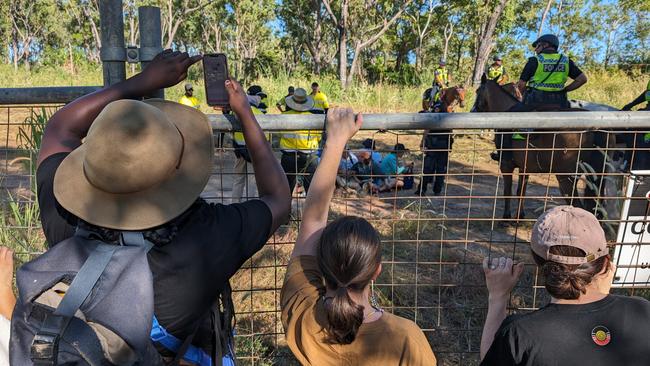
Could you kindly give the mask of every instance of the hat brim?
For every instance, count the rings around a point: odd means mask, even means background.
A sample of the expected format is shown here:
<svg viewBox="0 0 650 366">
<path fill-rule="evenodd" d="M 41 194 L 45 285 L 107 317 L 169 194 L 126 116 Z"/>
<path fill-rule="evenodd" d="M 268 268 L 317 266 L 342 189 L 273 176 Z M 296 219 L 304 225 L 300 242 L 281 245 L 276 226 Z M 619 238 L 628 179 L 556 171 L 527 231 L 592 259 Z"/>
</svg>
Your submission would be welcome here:
<svg viewBox="0 0 650 366">
<path fill-rule="evenodd" d="M 188 209 L 199 196 L 207 183 L 213 167 L 213 148 L 212 131 L 206 116 L 196 109 L 173 102 L 155 99 L 151 99 L 144 102 L 160 109 L 182 134 L 184 147 L 180 164 L 167 180 L 149 189 L 132 193 L 118 194 L 108 192 L 98 189 L 89 182 L 84 173 L 83 163 L 86 149 L 83 144 L 68 155 L 57 169 L 54 180 L 54 193 L 57 200 L 64 208 L 84 221 L 102 227 L 123 230 L 141 230 L 159 226 L 170 221 Z M 133 174 L 146 174 L 146 172 L 133 172 Z M 119 149 L 119 141 L 114 143 Z"/>
<path fill-rule="evenodd" d="M 286 105 L 293 110 L 300 111 L 307 111 L 312 110 L 314 106 L 314 102 L 312 97 L 311 96 L 307 96 L 307 98 L 305 102 L 301 104 L 301 103 L 294 102 L 296 101 L 291 97 L 286 97 L 285 100 Z"/>
</svg>

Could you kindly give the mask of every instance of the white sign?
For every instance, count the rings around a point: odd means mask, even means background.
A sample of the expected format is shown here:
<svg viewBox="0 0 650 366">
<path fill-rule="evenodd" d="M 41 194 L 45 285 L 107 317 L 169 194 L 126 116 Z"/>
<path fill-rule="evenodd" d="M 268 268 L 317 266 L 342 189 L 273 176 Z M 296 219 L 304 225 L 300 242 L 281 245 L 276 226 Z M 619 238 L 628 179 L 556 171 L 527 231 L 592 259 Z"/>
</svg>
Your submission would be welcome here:
<svg viewBox="0 0 650 366">
<path fill-rule="evenodd" d="M 618 229 L 617 244 L 614 255 L 614 262 L 617 266 L 613 286 L 618 287 L 650 287 L 650 170 L 643 170 L 637 171 L 633 170 L 626 189 L 625 198 L 621 216 L 621 222 Z"/>
</svg>

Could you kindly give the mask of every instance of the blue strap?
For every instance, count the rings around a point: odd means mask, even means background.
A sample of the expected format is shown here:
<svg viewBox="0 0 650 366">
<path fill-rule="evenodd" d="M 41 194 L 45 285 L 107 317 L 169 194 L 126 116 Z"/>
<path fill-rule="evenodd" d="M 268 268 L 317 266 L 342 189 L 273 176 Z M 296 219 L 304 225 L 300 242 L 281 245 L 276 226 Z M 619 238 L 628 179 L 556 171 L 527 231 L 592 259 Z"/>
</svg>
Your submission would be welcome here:
<svg viewBox="0 0 650 366">
<path fill-rule="evenodd" d="M 171 334 L 161 325 L 159 323 L 156 317 L 154 315 L 152 329 L 150 334 L 150 338 L 172 352 L 177 352 L 183 342 Z M 196 365 L 205 366 L 212 366 L 212 359 L 207 353 L 200 348 L 190 344 L 188 348 L 183 358 L 183 359 Z M 226 365 L 225 361 L 223 365 Z"/>
</svg>

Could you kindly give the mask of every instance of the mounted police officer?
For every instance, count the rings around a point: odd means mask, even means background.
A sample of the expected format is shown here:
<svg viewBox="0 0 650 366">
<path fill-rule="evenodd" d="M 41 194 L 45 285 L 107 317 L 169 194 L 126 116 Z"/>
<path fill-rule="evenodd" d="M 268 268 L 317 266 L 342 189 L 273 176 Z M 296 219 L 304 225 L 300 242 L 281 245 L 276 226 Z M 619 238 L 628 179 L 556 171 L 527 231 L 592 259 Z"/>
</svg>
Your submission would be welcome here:
<svg viewBox="0 0 650 366">
<path fill-rule="evenodd" d="M 645 110 L 650 111 L 650 81 L 649 79 L 646 90 L 642 93 L 634 100 L 626 105 L 621 109 L 624 111 L 628 111 L 632 109 L 634 107 L 639 104 L 642 104 L 643 102 L 647 102 L 646 107 L 643 109 L 638 109 L 641 110 Z"/>
<path fill-rule="evenodd" d="M 450 79 L 450 75 L 446 66 L 446 59 L 440 59 L 438 68 L 434 72 L 434 79 L 430 93 L 430 105 L 428 109 L 432 109 L 432 106 L 439 101 L 440 97 L 440 93 L 443 88 L 449 87 Z"/>
<path fill-rule="evenodd" d="M 574 63 L 569 57 L 558 52 L 559 42 L 557 36 L 549 33 L 538 38 L 532 45 L 537 56 L 529 58 L 521 74 L 517 86 L 524 96 L 524 102 L 514 107 L 511 111 L 531 111 L 541 109 L 548 110 L 554 107 L 558 109 L 569 108 L 567 93 L 579 88 L 587 82 L 587 77 Z M 570 84 L 565 86 L 568 78 L 574 79 Z"/>
<path fill-rule="evenodd" d="M 545 34 L 533 42 L 532 46 L 535 50 L 536 56 L 529 58 L 520 76 L 517 86 L 524 96 L 523 101 L 512 107 L 509 111 L 514 112 L 525 112 L 538 110 L 545 111 L 570 108 L 566 93 L 579 88 L 587 82 L 587 77 L 575 64 L 569 57 L 558 52 L 559 44 L 559 38 L 552 34 Z M 503 153 L 502 160 L 510 160 L 512 156 L 511 152 L 506 150 L 512 148 L 512 139 L 525 139 L 521 134 L 498 134 L 494 137 L 497 150 L 506 149 Z M 499 153 L 491 153 L 492 159 L 499 161 Z M 568 78 L 574 79 L 571 83 L 566 85 Z"/>
<path fill-rule="evenodd" d="M 507 80 L 507 74 L 505 68 L 502 63 L 502 60 L 500 56 L 494 56 L 492 65 L 487 69 L 487 75 L 488 79 L 496 81 L 498 84 L 503 85 Z"/>
</svg>

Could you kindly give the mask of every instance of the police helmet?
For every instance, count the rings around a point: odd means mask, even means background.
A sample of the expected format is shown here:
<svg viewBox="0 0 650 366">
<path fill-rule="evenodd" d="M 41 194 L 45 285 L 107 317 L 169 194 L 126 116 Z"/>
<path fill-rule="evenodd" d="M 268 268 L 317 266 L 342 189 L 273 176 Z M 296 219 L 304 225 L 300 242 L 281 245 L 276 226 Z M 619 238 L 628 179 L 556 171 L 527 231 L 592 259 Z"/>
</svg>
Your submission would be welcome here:
<svg viewBox="0 0 650 366">
<path fill-rule="evenodd" d="M 502 61 L 501 57 L 496 55 L 493 57 L 493 61 Z"/>
<path fill-rule="evenodd" d="M 557 36 L 553 34 L 546 34 L 541 36 L 531 44 L 533 45 L 531 46 L 536 47 L 541 42 L 545 42 L 556 48 L 556 49 L 559 48 L 559 40 Z"/>
<path fill-rule="evenodd" d="M 446 60 L 443 58 L 439 60 L 439 65 L 446 65 Z"/>
</svg>

